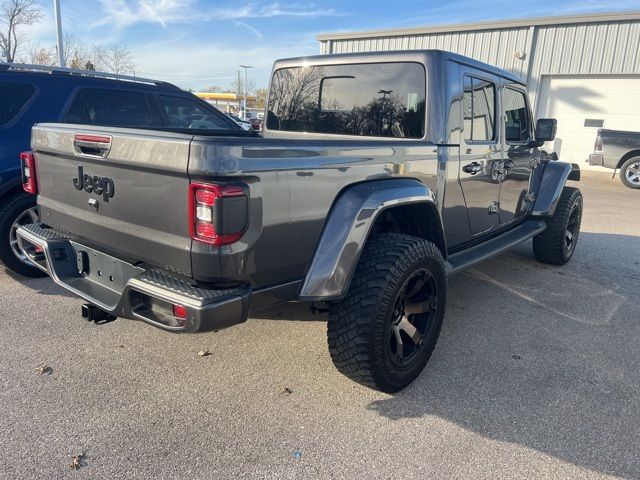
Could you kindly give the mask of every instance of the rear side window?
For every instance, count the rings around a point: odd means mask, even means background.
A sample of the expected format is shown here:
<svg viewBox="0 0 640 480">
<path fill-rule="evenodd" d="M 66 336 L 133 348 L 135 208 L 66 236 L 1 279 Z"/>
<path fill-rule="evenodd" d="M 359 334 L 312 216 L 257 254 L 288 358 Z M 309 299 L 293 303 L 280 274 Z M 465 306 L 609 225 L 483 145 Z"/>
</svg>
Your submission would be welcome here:
<svg viewBox="0 0 640 480">
<path fill-rule="evenodd" d="M 14 119 L 22 108 L 31 98 L 35 92 L 35 88 L 31 85 L 5 82 L 0 82 L 0 126 L 4 125 Z"/>
<path fill-rule="evenodd" d="M 518 143 L 529 141 L 529 118 L 526 100 L 524 93 L 510 88 L 503 89 L 503 101 L 505 113 L 505 136 L 507 142 Z"/>
<path fill-rule="evenodd" d="M 165 120 L 168 127 L 191 129 L 231 129 L 235 128 L 221 116 L 201 105 L 197 102 L 187 98 L 167 95 L 160 95 L 157 98 L 165 116 Z"/>
<path fill-rule="evenodd" d="M 425 106 L 426 76 L 424 67 L 417 62 L 301 67 L 279 69 L 274 73 L 269 99 L 269 111 L 267 115 L 267 128 L 274 130 L 379 137 L 423 138 L 425 130 Z"/>
<path fill-rule="evenodd" d="M 82 98 L 76 97 L 67 115 L 67 119 L 82 119 L 85 114 L 89 124 L 107 126 L 137 127 L 152 126 L 159 126 L 155 119 L 145 94 L 141 93 L 103 89 L 82 89 L 82 95 L 84 102 L 84 110 L 82 106 Z"/>
<path fill-rule="evenodd" d="M 463 110 L 464 114 L 464 137 L 467 142 L 482 142 L 493 141 L 495 137 L 495 85 L 488 81 L 473 77 L 468 76 L 464 76 Z"/>
<path fill-rule="evenodd" d="M 86 108 L 85 108 L 81 93 L 77 93 L 66 115 L 65 120 L 66 123 L 72 123 L 83 124 L 90 123 L 87 116 Z"/>
</svg>

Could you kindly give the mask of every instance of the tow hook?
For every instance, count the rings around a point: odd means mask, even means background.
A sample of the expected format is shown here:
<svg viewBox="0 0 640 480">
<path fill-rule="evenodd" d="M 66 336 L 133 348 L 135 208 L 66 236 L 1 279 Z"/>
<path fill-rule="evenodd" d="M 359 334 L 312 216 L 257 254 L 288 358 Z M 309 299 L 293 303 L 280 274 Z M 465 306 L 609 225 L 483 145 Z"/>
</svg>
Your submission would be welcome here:
<svg viewBox="0 0 640 480">
<path fill-rule="evenodd" d="M 94 322 L 97 324 L 105 324 L 110 322 L 116 320 L 117 317 L 108 313 L 96 306 L 89 304 L 83 304 L 81 307 L 82 318 L 89 322 Z"/>
</svg>

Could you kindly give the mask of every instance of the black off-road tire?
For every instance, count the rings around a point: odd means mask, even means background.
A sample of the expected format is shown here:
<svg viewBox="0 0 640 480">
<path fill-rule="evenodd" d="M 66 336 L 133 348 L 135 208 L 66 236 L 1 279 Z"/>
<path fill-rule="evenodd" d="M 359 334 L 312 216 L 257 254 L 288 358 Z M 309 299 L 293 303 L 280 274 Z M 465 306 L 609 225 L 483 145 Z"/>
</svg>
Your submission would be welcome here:
<svg viewBox="0 0 640 480">
<path fill-rule="evenodd" d="M 25 192 L 21 192 L 8 199 L 4 205 L 0 206 L 0 261 L 10 270 L 20 275 L 24 276 L 37 278 L 46 276 L 45 273 L 36 267 L 28 264 L 16 256 L 10 245 L 10 236 L 11 228 L 14 223 L 23 213 L 36 206 L 36 196 Z"/>
<path fill-rule="evenodd" d="M 329 351 L 333 362 L 339 371 L 350 379 L 368 387 L 390 393 L 397 392 L 411 383 L 421 372 L 432 353 L 438 338 L 445 312 L 447 289 L 447 277 L 443 258 L 439 249 L 431 242 L 404 234 L 386 233 L 373 236 L 365 246 L 346 297 L 329 305 L 328 338 Z M 398 366 L 389 345 L 397 325 L 393 320 L 402 290 L 406 291 L 411 280 L 417 275 L 427 275 L 435 293 L 430 298 L 436 299 L 428 313 L 423 314 L 424 330 L 420 347 L 411 345 L 414 350 L 411 365 Z"/>
<path fill-rule="evenodd" d="M 635 180 L 631 181 L 628 176 L 628 171 L 635 172 L 637 171 L 637 166 L 640 165 L 640 157 L 631 158 L 624 162 L 620 168 L 620 178 L 623 184 L 628 187 L 634 189 L 640 189 L 640 179 Z"/>
<path fill-rule="evenodd" d="M 575 250 L 579 235 L 583 209 L 583 198 L 579 189 L 571 187 L 564 187 L 554 214 L 547 222 L 547 229 L 533 238 L 533 250 L 535 258 L 542 263 L 557 265 L 564 265 L 569 261 Z M 569 239 L 568 234 L 571 234 L 571 245 L 568 245 Z"/>
</svg>

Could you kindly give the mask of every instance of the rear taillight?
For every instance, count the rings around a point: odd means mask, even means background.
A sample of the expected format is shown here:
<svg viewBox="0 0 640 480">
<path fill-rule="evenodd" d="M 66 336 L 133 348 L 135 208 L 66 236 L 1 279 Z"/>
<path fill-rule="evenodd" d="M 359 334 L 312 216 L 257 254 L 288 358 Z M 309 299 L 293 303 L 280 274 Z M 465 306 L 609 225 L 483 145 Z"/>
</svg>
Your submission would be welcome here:
<svg viewBox="0 0 640 480">
<path fill-rule="evenodd" d="M 36 176 L 35 159 L 33 152 L 23 152 L 19 155 L 21 166 L 22 184 L 25 191 L 32 194 L 36 194 L 38 193 Z"/>
<path fill-rule="evenodd" d="M 594 149 L 596 152 L 601 152 L 603 147 L 602 139 L 600 135 L 599 134 L 596 138 L 595 142 Z"/>
<path fill-rule="evenodd" d="M 192 183 L 189 190 L 190 220 L 190 235 L 194 240 L 218 246 L 227 245 L 237 242 L 244 234 L 248 221 L 248 201 L 246 189 L 239 185 L 219 185 Z"/>
</svg>

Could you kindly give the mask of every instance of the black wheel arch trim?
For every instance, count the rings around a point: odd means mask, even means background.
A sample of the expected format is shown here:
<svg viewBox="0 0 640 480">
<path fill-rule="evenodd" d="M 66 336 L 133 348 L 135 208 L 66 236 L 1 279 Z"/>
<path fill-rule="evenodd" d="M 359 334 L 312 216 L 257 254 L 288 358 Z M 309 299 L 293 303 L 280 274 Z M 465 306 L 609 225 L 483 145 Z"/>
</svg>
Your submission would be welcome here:
<svg viewBox="0 0 640 480">
<path fill-rule="evenodd" d="M 434 243 L 441 249 L 443 257 L 447 257 L 442 220 L 434 194 L 427 186 L 415 179 L 385 179 L 356 184 L 343 191 L 330 210 L 298 297 L 302 300 L 331 300 L 344 297 L 348 290 L 354 272 L 365 244 L 380 213 L 390 208 L 403 205 L 420 204 L 427 205 L 435 211 L 438 224 L 436 230 L 439 237 Z"/>
<path fill-rule="evenodd" d="M 552 217 L 555 211 L 563 189 L 566 184 L 567 180 L 580 180 L 580 168 L 577 164 L 554 161 L 550 161 L 545 165 L 540 184 L 534 205 L 532 215 L 538 217 Z"/>
</svg>

